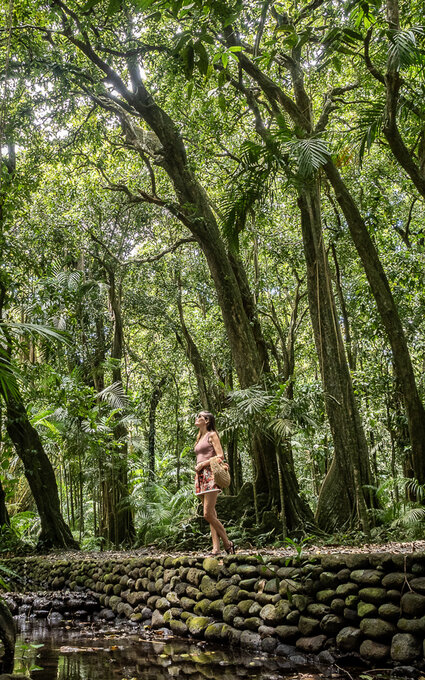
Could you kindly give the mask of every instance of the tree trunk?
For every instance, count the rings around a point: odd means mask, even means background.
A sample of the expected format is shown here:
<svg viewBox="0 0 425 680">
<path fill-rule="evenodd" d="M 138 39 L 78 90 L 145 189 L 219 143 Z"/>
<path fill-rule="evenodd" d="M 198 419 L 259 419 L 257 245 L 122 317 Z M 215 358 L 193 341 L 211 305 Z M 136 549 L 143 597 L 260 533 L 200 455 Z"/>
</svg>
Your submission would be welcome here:
<svg viewBox="0 0 425 680">
<path fill-rule="evenodd" d="M 6 498 L 4 490 L 0 478 L 0 528 L 5 525 L 10 526 L 10 521 L 6 505 Z M 0 443 L 3 439 L 3 416 L 2 411 L 0 406 Z"/>
<path fill-rule="evenodd" d="M 24 466 L 24 472 L 36 504 L 41 523 L 41 531 L 36 548 L 46 550 L 53 548 L 78 549 L 78 544 L 73 538 L 70 530 L 61 515 L 58 491 L 53 468 L 43 448 L 39 435 L 30 422 L 19 393 L 15 391 L 14 397 L 1 391 L 6 403 L 7 413 L 7 420 L 6 425 L 9 436 L 15 447 L 16 451 Z"/>
<path fill-rule="evenodd" d="M 359 493 L 363 494 L 361 487 L 371 481 L 367 445 L 355 399 L 335 306 L 327 255 L 324 245 L 320 211 L 320 197 L 318 183 L 310 184 L 299 196 L 303 242 L 307 266 L 307 285 L 310 313 L 323 384 L 326 409 L 334 444 L 334 457 L 320 492 L 316 517 L 319 526 L 329 532 L 349 523 L 356 516 L 364 498 L 359 498 Z"/>
<path fill-rule="evenodd" d="M 242 469 L 238 448 L 238 443 L 237 434 L 231 434 L 227 446 L 227 458 L 229 465 L 231 477 L 230 494 L 234 496 L 238 494 L 243 484 Z"/>
<path fill-rule="evenodd" d="M 118 422 L 114 428 L 114 436 L 115 446 L 110 463 L 104 469 L 104 479 L 103 483 L 104 499 L 102 518 L 102 534 L 108 542 L 114 545 L 129 545 L 133 542 L 135 534 L 132 512 L 129 506 L 127 429 L 122 423 Z M 124 342 L 120 286 L 117 290 L 115 274 L 113 268 L 104 262 L 104 266 L 107 272 L 109 287 L 108 291 L 110 308 L 113 325 L 113 334 L 111 352 L 111 358 L 115 360 L 112 372 L 112 382 L 122 385 L 122 376 L 120 363 L 122 359 Z"/>
<path fill-rule="evenodd" d="M 0 382 L 0 393 L 5 403 L 6 409 L 6 429 L 19 457 L 24 465 L 24 472 L 33 496 L 41 522 L 41 532 L 38 538 L 37 548 L 41 550 L 56 548 L 75 549 L 79 548 L 61 514 L 59 497 L 56 479 L 52 465 L 44 450 L 39 434 L 30 422 L 16 380 L 11 372 L 10 379 Z M 6 360 L 11 364 L 12 352 L 12 344 L 7 330 L 3 329 L 6 340 L 3 349 Z M 0 283 L 0 319 L 3 319 L 3 311 L 7 295 L 6 283 L 1 278 Z"/>
<path fill-rule="evenodd" d="M 6 505 L 5 498 L 5 493 L 0 479 L 0 527 L 5 525 L 10 526 L 10 521 Z"/>
<path fill-rule="evenodd" d="M 0 662 L 0 673 L 12 673 L 14 665 L 14 658 L 16 635 L 16 629 L 13 617 L 5 602 L 0 599 L 0 639 L 4 647 L 4 654 Z"/>
<path fill-rule="evenodd" d="M 166 384 L 167 378 L 164 376 L 155 387 L 152 393 L 150 401 L 149 416 L 148 454 L 149 466 L 149 481 L 153 482 L 155 478 L 155 446 L 156 424 L 156 412 L 158 405 L 163 393 L 163 388 Z"/>
<path fill-rule="evenodd" d="M 216 404 L 216 400 L 209 387 L 207 381 L 208 372 L 204 362 L 196 344 L 193 339 L 185 322 L 181 297 L 181 283 L 179 279 L 178 284 L 178 292 L 177 303 L 182 333 L 183 337 L 177 332 L 177 338 L 184 350 L 186 355 L 194 370 L 197 383 L 200 402 L 204 410 L 214 412 Z"/>
<path fill-rule="evenodd" d="M 414 475 L 421 484 L 425 483 L 425 410 L 419 395 L 405 335 L 389 284 L 374 244 L 370 236 L 365 223 L 354 200 L 333 163 L 329 161 L 325 167 L 326 174 L 334 189 L 336 197 L 345 217 L 354 243 L 361 260 L 383 324 L 387 334 L 392 350 L 395 371 L 403 396 L 408 422 L 410 440 L 412 452 Z"/>
</svg>

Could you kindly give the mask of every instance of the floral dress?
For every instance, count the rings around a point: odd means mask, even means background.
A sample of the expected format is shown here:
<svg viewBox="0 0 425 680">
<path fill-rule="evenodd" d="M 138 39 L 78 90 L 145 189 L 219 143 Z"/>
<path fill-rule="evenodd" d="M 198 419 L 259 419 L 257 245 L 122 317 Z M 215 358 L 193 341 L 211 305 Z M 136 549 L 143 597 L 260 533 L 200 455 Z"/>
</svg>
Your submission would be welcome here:
<svg viewBox="0 0 425 680">
<path fill-rule="evenodd" d="M 195 495 L 199 496 L 210 492 L 223 491 L 215 484 L 213 475 L 210 466 L 208 465 L 198 472 L 195 472 Z M 198 441 L 195 446 L 194 449 L 197 456 L 197 463 L 204 462 L 216 455 L 214 448 L 209 440 L 212 431 L 207 431 Z"/>
</svg>

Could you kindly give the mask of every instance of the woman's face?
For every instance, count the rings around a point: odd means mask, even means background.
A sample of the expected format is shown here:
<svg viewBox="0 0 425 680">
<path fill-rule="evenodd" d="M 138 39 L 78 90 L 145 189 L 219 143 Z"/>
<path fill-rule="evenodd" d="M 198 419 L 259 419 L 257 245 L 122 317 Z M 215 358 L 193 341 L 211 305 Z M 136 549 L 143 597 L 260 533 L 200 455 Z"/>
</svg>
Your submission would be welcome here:
<svg viewBox="0 0 425 680">
<path fill-rule="evenodd" d="M 207 420 L 203 412 L 200 412 L 195 418 L 195 426 L 200 427 L 204 424 L 206 425 L 208 421 Z"/>
</svg>

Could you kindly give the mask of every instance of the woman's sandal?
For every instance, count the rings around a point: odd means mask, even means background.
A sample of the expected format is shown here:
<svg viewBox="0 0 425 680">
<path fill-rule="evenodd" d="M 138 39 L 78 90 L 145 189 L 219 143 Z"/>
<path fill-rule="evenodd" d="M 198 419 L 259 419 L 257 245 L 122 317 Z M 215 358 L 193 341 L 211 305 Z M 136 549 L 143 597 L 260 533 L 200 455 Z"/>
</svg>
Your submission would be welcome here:
<svg viewBox="0 0 425 680">
<path fill-rule="evenodd" d="M 226 547 L 225 548 L 226 553 L 231 554 L 235 554 L 235 547 L 233 541 L 230 541 L 228 546 Z"/>
</svg>

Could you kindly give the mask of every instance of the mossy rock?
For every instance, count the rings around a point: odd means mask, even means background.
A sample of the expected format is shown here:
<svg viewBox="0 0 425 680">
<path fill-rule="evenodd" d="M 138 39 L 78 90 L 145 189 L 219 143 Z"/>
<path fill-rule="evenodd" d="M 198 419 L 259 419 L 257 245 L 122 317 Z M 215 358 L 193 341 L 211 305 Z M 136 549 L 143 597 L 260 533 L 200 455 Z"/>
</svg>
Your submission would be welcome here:
<svg viewBox="0 0 425 680">
<path fill-rule="evenodd" d="M 155 582 L 155 591 L 157 592 L 161 592 L 161 591 L 164 586 L 164 582 L 163 578 L 159 577 Z"/>
<path fill-rule="evenodd" d="M 260 611 L 260 616 L 263 621 L 273 624 L 278 622 L 278 618 L 276 614 L 276 609 L 274 605 L 272 604 L 266 604 Z"/>
<path fill-rule="evenodd" d="M 369 555 L 365 554 L 353 553 L 348 553 L 345 557 L 347 567 L 352 570 L 363 569 L 367 569 L 370 565 L 369 559 Z"/>
<path fill-rule="evenodd" d="M 238 603 L 238 608 L 241 614 L 244 616 L 248 615 L 249 611 L 253 604 L 253 600 L 251 599 L 245 599 L 247 600 L 243 600 Z"/>
<path fill-rule="evenodd" d="M 322 619 L 320 623 L 320 627 L 323 632 L 329 637 L 336 635 L 344 626 L 344 622 L 343 618 L 338 616 L 334 614 L 326 614 Z"/>
<path fill-rule="evenodd" d="M 292 602 L 295 607 L 301 612 L 305 611 L 310 603 L 311 603 L 311 598 L 305 595 L 299 594 L 295 594 L 292 598 Z"/>
<path fill-rule="evenodd" d="M 420 636 L 425 636 L 425 616 L 415 619 L 408 619 L 403 617 L 398 620 L 397 625 L 398 630 L 404 633 L 409 633 Z"/>
<path fill-rule="evenodd" d="M 238 601 L 239 587 L 235 585 L 231 585 L 225 592 L 222 599 L 225 605 L 230 604 L 236 603 Z"/>
<path fill-rule="evenodd" d="M 360 655 L 371 662 L 375 663 L 379 662 L 383 662 L 387 660 L 389 656 L 390 651 L 390 647 L 382 642 L 378 642 L 375 640 L 371 640 L 367 639 L 362 642 L 360 646 Z"/>
<path fill-rule="evenodd" d="M 356 595 L 349 595 L 349 596 L 345 598 L 345 605 L 350 608 L 354 607 L 358 607 L 357 606 L 359 602 L 360 601 L 358 596 Z"/>
<path fill-rule="evenodd" d="M 180 605 L 180 600 L 176 592 L 172 591 L 171 591 L 166 594 L 166 598 L 170 603 L 172 605 Z"/>
<path fill-rule="evenodd" d="M 210 616 L 217 618 L 221 618 L 223 611 L 225 607 L 224 603 L 222 599 L 220 599 L 212 601 L 208 608 L 206 613 Z"/>
<path fill-rule="evenodd" d="M 376 606 L 370 603 L 366 603 L 361 600 L 357 605 L 357 613 L 359 618 L 372 617 L 376 617 L 378 611 Z"/>
<path fill-rule="evenodd" d="M 401 610 L 403 614 L 408 616 L 419 617 L 425 613 L 425 596 L 418 593 L 408 592 L 403 595 L 401 599 Z"/>
<path fill-rule="evenodd" d="M 286 623 L 289 625 L 297 625 L 300 617 L 301 616 L 300 611 L 299 611 L 295 609 L 295 610 L 290 611 L 286 617 Z"/>
<path fill-rule="evenodd" d="M 379 586 L 381 585 L 382 573 L 376 570 L 370 569 L 361 569 L 352 571 L 351 576 L 351 580 L 361 585 L 370 587 Z"/>
<path fill-rule="evenodd" d="M 326 554 L 321 557 L 321 565 L 324 570 L 340 570 L 348 565 L 347 564 L 346 559 L 346 555 L 330 554 Z"/>
<path fill-rule="evenodd" d="M 281 640 L 287 641 L 296 639 L 299 635 L 299 630 L 297 626 L 293 625 L 281 625 L 276 627 L 275 631 L 278 636 Z"/>
<path fill-rule="evenodd" d="M 322 587 L 326 588 L 333 587 L 338 583 L 337 575 L 335 573 L 327 571 L 323 571 L 320 575 L 319 577 L 319 581 Z"/>
<path fill-rule="evenodd" d="M 420 658 L 422 654 L 421 644 L 419 639 L 410 634 L 402 634 L 398 633 L 392 638 L 391 651 L 391 657 L 395 662 L 408 663 Z"/>
<path fill-rule="evenodd" d="M 209 617 L 199 616 L 194 616 L 189 619 L 187 624 L 189 631 L 194 637 L 201 637 L 207 626 L 211 623 L 211 619 Z"/>
<path fill-rule="evenodd" d="M 195 604 L 194 608 L 194 612 L 196 615 L 203 616 L 207 614 L 208 609 L 211 604 L 212 600 L 205 598 Z"/>
<path fill-rule="evenodd" d="M 122 601 L 120 597 L 116 595 L 114 595 L 109 598 L 109 600 L 108 605 L 110 609 L 114 610 L 112 611 L 117 611 L 117 607 L 120 602 Z"/>
<path fill-rule="evenodd" d="M 220 622 L 216 622 L 211 624 L 206 627 L 204 634 L 204 638 L 208 641 L 222 642 L 228 639 L 229 635 L 229 626 L 225 623 Z"/>
<path fill-rule="evenodd" d="M 327 605 L 319 603 L 315 603 L 313 602 L 306 607 L 307 614 L 308 614 L 315 618 L 320 618 L 324 616 L 330 612 L 330 607 Z"/>
<path fill-rule="evenodd" d="M 279 594 L 282 596 L 287 596 L 288 593 L 293 594 L 301 592 L 303 590 L 303 586 L 299 583 L 292 579 L 288 579 L 284 578 L 286 579 L 281 580 L 279 588 Z"/>
<path fill-rule="evenodd" d="M 260 592 L 258 592 L 255 596 L 255 600 L 262 606 L 264 606 L 268 604 L 274 604 L 280 600 L 281 600 L 281 596 L 277 594 L 273 595 Z"/>
<path fill-rule="evenodd" d="M 209 577 L 211 576 L 205 575 L 202 579 L 199 587 L 202 593 L 208 598 L 212 600 L 217 599 L 221 596 L 216 586 L 216 582 Z"/>
<path fill-rule="evenodd" d="M 267 581 L 264 587 L 264 592 L 267 594 L 278 594 L 280 590 L 280 582 L 278 578 L 274 578 Z"/>
<path fill-rule="evenodd" d="M 155 604 L 155 608 L 162 612 L 168 610 L 171 606 L 170 602 L 165 597 L 160 597 L 156 602 Z"/>
<path fill-rule="evenodd" d="M 263 622 L 260 618 L 255 616 L 252 616 L 245 619 L 244 628 L 248 630 L 254 631 L 258 631 L 259 627 L 263 624 Z"/>
<path fill-rule="evenodd" d="M 338 633 L 336 637 L 336 643 L 338 648 L 343 652 L 351 652 L 356 650 L 359 648 L 361 640 L 363 636 L 362 632 L 356 627 L 347 626 L 341 629 Z"/>
<path fill-rule="evenodd" d="M 230 605 L 225 606 L 223 610 L 222 616 L 224 621 L 229 624 L 232 624 L 235 617 L 239 616 L 240 612 L 238 607 L 232 604 L 228 604 Z"/>
<path fill-rule="evenodd" d="M 182 610 L 178 608 L 174 607 L 164 612 L 163 615 L 164 620 L 167 624 L 172 620 L 180 617 Z"/>
<path fill-rule="evenodd" d="M 186 577 L 186 580 L 192 585 L 197 587 L 200 583 L 205 574 L 201 569 L 198 569 L 193 567 L 188 570 Z"/>
<path fill-rule="evenodd" d="M 360 630 L 369 638 L 376 640 L 391 638 L 396 632 L 395 626 L 391 623 L 382 619 L 376 618 L 364 618 L 360 623 Z"/>
<path fill-rule="evenodd" d="M 301 616 L 298 623 L 298 628 L 303 637 L 309 637 L 314 635 L 318 631 L 319 627 L 319 621 L 311 617 Z"/>
<path fill-rule="evenodd" d="M 292 578 L 299 573 L 300 570 L 298 568 L 294 567 L 284 566 L 286 567 L 282 567 L 278 568 L 277 572 L 277 576 L 281 579 Z"/>
<path fill-rule="evenodd" d="M 322 590 L 317 592 L 316 594 L 316 598 L 319 603 L 323 603 L 326 604 L 331 602 L 335 597 L 335 591 L 332 589 L 325 589 L 327 590 Z"/>
<path fill-rule="evenodd" d="M 173 633 L 178 636 L 186 636 L 188 631 L 188 626 L 182 621 L 174 619 L 172 619 L 169 624 L 169 626 Z"/>
<path fill-rule="evenodd" d="M 237 566 L 236 573 L 240 575 L 244 580 L 252 578 L 258 578 L 258 566 L 251 564 L 242 564 Z"/>
<path fill-rule="evenodd" d="M 220 565 L 217 559 L 213 557 L 208 557 L 203 560 L 202 567 L 205 572 L 209 575 L 216 577 L 220 574 L 221 568 L 220 570 Z"/>
<path fill-rule="evenodd" d="M 161 598 L 157 595 L 151 595 L 147 600 L 147 606 L 152 609 L 154 609 L 156 604 L 156 602 Z"/>
<path fill-rule="evenodd" d="M 362 601 L 378 605 L 385 602 L 387 593 L 385 589 L 376 587 L 372 587 L 368 588 L 364 588 L 360 589 L 358 594 Z"/>
<path fill-rule="evenodd" d="M 258 578 L 252 577 L 254 578 L 242 579 L 238 584 L 240 588 L 251 592 L 256 590 L 256 586 L 259 582 Z"/>
<path fill-rule="evenodd" d="M 221 593 L 225 591 L 231 584 L 232 586 L 232 582 L 231 578 L 223 578 L 218 581 L 217 580 L 216 586 L 217 590 Z"/>
<path fill-rule="evenodd" d="M 385 603 L 379 607 L 378 612 L 379 617 L 392 621 L 397 621 L 400 616 L 400 607 L 397 606 L 391 603 Z"/>
<path fill-rule="evenodd" d="M 191 611 L 192 611 L 195 605 L 196 605 L 196 601 L 190 598 L 186 597 L 182 597 L 180 600 L 180 603 L 184 610 Z"/>
<path fill-rule="evenodd" d="M 392 572 L 385 575 L 382 580 L 382 586 L 389 589 L 394 589 L 392 588 L 399 589 L 406 581 L 408 576 L 412 577 L 402 572 Z"/>
</svg>

